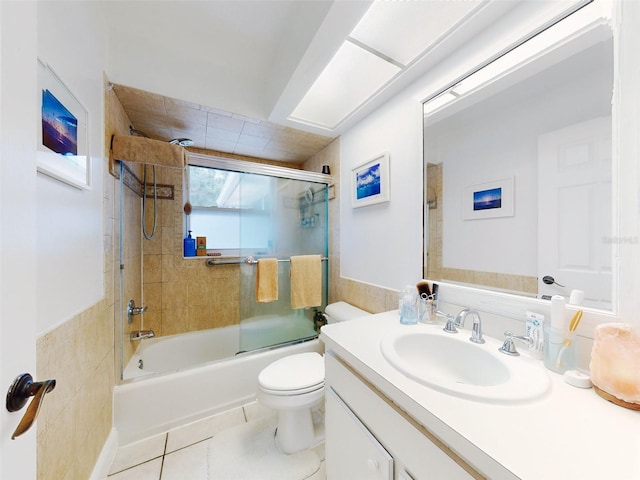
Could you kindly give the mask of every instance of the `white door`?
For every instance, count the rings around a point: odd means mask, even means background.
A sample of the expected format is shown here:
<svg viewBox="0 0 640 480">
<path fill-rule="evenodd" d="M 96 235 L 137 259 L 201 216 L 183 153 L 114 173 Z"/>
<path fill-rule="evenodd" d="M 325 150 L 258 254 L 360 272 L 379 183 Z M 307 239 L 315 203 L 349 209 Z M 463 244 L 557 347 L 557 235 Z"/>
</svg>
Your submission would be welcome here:
<svg viewBox="0 0 640 480">
<path fill-rule="evenodd" d="M 5 407 L 5 398 L 8 387 L 19 373 L 29 373 L 35 376 L 36 308 L 35 293 L 36 197 L 35 143 L 38 113 L 37 108 L 37 2 L 0 2 L 0 397 L 2 401 L 0 417 L 0 479 L 32 480 L 36 478 L 36 428 L 31 430 L 14 440 L 10 439 L 26 408 L 10 414 Z"/>
<path fill-rule="evenodd" d="M 540 295 L 562 295 L 568 298 L 573 288 L 585 291 L 584 305 L 610 310 L 612 299 L 612 265 L 611 250 L 612 206 L 611 179 L 612 175 L 611 156 L 611 117 L 600 117 L 595 119 L 541 135 L 538 142 L 539 160 L 539 179 L 538 202 L 539 207 L 538 252 L 538 290 Z M 557 284 L 547 284 L 542 281 L 545 276 L 552 277 Z"/>
</svg>

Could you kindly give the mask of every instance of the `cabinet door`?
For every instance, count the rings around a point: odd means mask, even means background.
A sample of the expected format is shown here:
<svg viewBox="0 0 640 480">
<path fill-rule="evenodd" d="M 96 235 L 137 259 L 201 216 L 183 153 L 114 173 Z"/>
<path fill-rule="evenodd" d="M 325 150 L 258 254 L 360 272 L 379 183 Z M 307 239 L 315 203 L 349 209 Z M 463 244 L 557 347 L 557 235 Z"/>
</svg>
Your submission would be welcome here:
<svg viewBox="0 0 640 480">
<path fill-rule="evenodd" d="M 383 447 L 349 408 L 339 397 L 331 387 L 326 390 L 326 438 L 331 440 L 325 443 L 327 480 L 391 480 L 393 473 L 393 459 Z"/>
</svg>

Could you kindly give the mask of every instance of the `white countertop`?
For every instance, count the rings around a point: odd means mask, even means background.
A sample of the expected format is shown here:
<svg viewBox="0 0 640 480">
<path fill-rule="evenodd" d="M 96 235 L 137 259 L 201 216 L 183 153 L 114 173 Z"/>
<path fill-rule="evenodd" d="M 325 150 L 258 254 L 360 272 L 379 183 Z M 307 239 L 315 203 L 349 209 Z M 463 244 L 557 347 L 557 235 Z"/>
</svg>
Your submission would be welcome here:
<svg viewBox="0 0 640 480">
<path fill-rule="evenodd" d="M 380 349 L 380 340 L 401 330 L 442 328 L 442 323 L 430 325 L 400 325 L 398 311 L 392 311 L 337 324 L 323 326 L 321 337 L 328 351 L 333 351 L 425 427 L 436 435 L 489 479 L 556 480 L 640 480 L 640 412 L 622 408 L 599 397 L 593 389 L 579 389 L 566 384 L 560 375 L 547 370 L 552 386 L 548 395 L 535 401 L 513 405 L 499 405 L 468 400 L 442 393 L 412 380 L 400 373 L 385 360 Z M 468 335 L 468 329 L 459 334 Z"/>
</svg>

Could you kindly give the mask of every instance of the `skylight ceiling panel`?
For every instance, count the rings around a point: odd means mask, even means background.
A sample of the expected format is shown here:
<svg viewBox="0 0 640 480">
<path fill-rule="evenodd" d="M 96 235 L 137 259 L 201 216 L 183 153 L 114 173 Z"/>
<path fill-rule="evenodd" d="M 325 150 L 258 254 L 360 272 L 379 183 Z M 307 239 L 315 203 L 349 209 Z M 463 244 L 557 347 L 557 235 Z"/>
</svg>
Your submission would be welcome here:
<svg viewBox="0 0 640 480">
<path fill-rule="evenodd" d="M 400 71 L 398 67 L 355 45 L 350 42 L 346 41 L 339 50 L 298 105 L 292 114 L 292 118 L 331 128 L 335 127 L 340 121 L 365 101 L 395 75 Z"/>
<path fill-rule="evenodd" d="M 408 65 L 443 35 L 481 3 L 477 0 L 469 1 L 432 0 L 428 1 L 408 1 L 402 2 L 380 1 L 374 2 L 370 8 L 352 32 L 350 36 L 402 64 Z"/>
</svg>

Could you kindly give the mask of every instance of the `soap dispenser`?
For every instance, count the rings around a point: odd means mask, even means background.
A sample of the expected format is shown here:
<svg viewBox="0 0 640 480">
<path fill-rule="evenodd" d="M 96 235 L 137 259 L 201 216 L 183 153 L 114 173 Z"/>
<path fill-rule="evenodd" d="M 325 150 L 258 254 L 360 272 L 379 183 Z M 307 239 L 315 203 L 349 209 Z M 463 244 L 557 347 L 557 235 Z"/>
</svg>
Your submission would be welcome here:
<svg viewBox="0 0 640 480">
<path fill-rule="evenodd" d="M 184 256 L 187 257 L 192 257 L 196 256 L 196 241 L 191 235 L 191 230 L 188 231 L 188 235 L 184 240 Z"/>
</svg>

